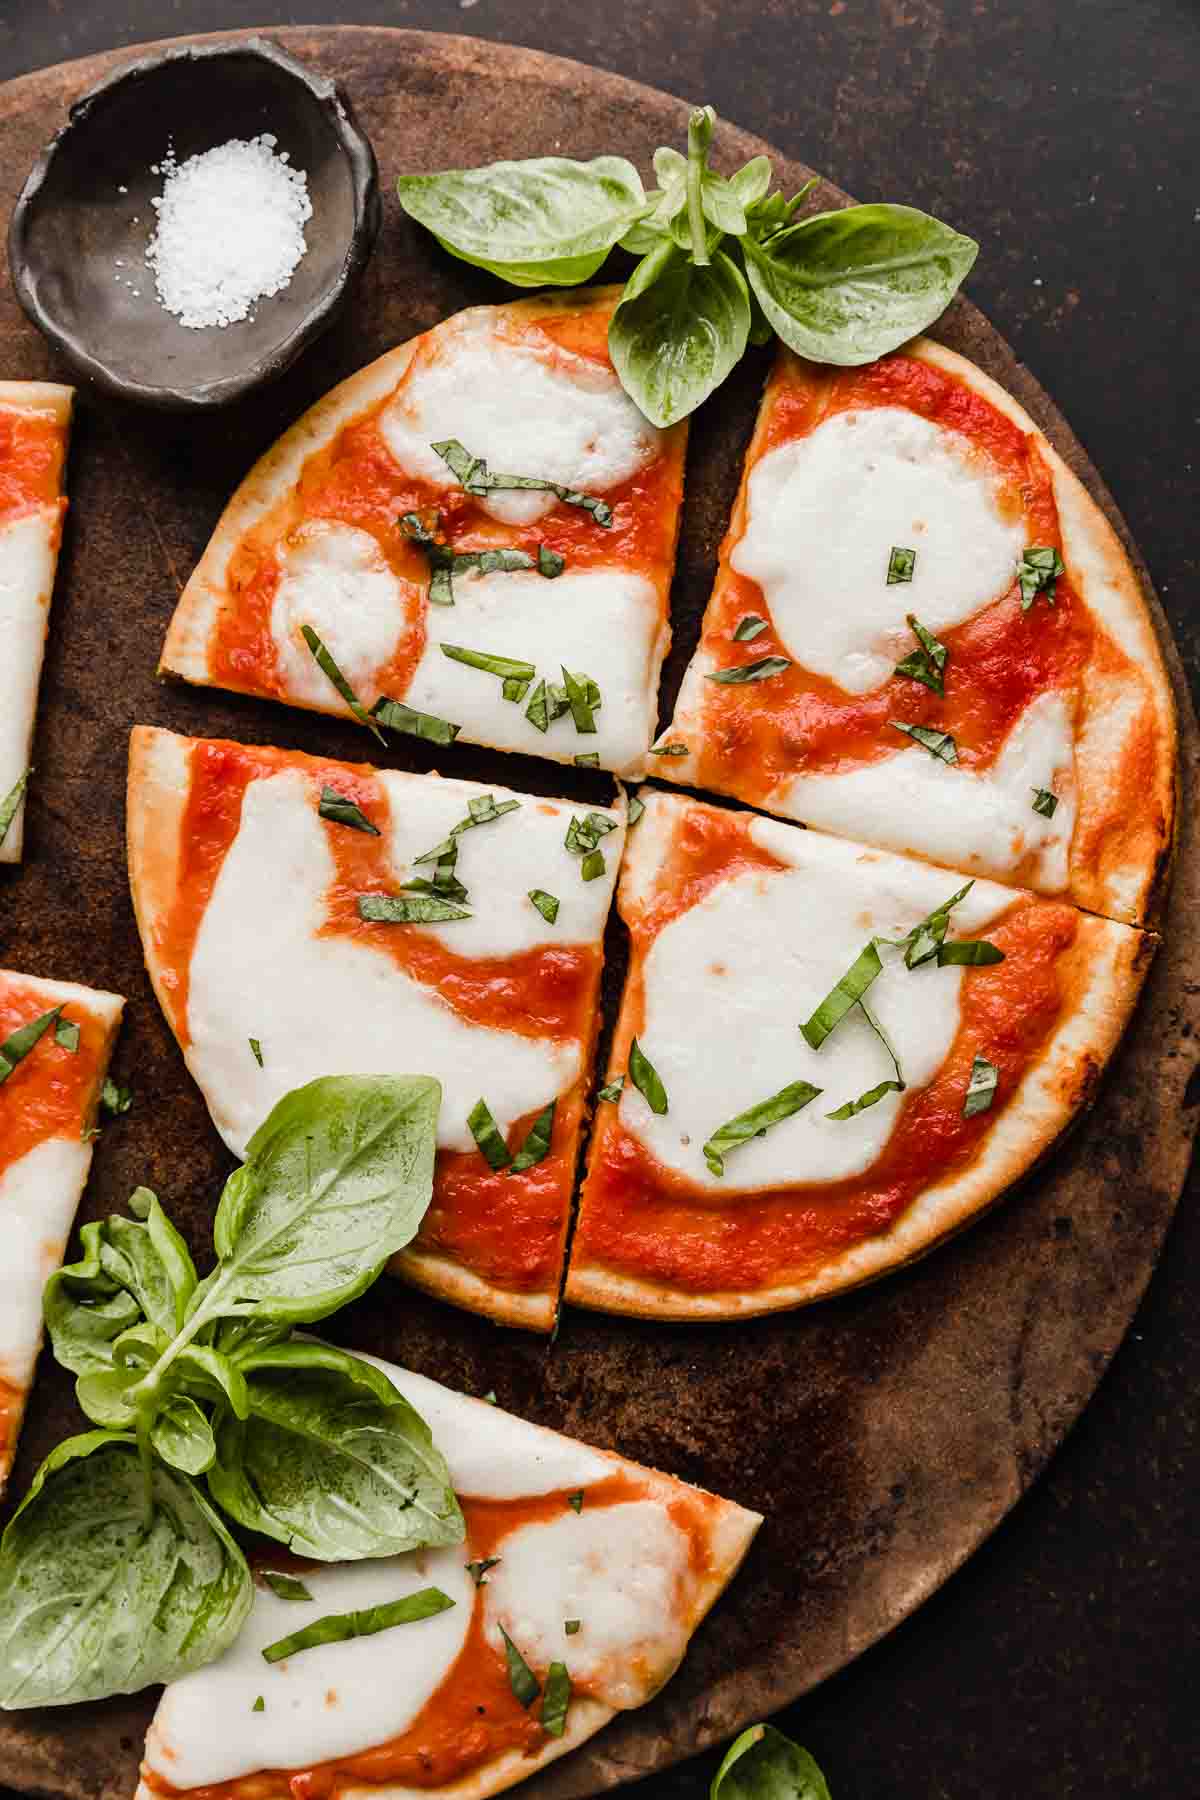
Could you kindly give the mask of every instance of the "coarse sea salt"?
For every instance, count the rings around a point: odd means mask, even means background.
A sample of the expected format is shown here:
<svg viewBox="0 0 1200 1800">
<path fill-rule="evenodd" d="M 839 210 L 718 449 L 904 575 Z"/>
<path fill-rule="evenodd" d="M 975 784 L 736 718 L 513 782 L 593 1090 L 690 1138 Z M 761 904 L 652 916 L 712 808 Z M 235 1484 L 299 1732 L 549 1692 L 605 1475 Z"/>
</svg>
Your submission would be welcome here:
<svg viewBox="0 0 1200 1800">
<path fill-rule="evenodd" d="M 189 328 L 224 327 L 249 317 L 256 301 L 285 289 L 307 248 L 303 227 L 313 214 L 305 172 L 290 166 L 288 152 L 276 152 L 276 136 L 266 133 L 249 140 L 234 139 L 178 163 L 172 149 L 151 171 L 164 176 L 163 194 L 152 201 L 158 221 L 146 254 L 162 305 Z"/>
</svg>

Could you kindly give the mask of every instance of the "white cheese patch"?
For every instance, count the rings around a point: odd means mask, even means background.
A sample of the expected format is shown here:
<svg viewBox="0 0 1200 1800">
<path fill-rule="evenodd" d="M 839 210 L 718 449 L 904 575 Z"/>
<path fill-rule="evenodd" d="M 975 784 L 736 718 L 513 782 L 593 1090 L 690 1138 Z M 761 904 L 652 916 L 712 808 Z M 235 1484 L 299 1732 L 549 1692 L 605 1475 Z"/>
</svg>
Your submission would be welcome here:
<svg viewBox="0 0 1200 1800">
<path fill-rule="evenodd" d="M 645 1500 L 590 1508 L 585 1502 L 579 1515 L 567 1509 L 560 1519 L 525 1526 L 503 1539 L 500 1563 L 489 1573 L 485 1591 L 489 1638 L 502 1648 L 501 1624 L 536 1670 L 562 1659 L 571 1675 L 607 1705 L 619 1709 L 642 1705 L 670 1676 L 681 1660 L 688 1642 L 688 1609 L 680 1597 L 688 1572 L 688 1541 L 663 1508 Z M 563 1629 L 566 1619 L 579 1619 L 580 1631 L 568 1639 Z"/>
<path fill-rule="evenodd" d="M 56 510 L 28 511 L 0 527 L 0 670 L 0 802 L 9 794 L 28 766 L 55 564 L 53 545 L 57 519 Z M 0 864 L 19 861 L 23 845 L 24 802 L 12 820 L 0 850 Z"/>
<path fill-rule="evenodd" d="M 807 669 L 830 679 L 848 693 L 862 694 L 881 686 L 914 643 L 905 618 L 910 611 L 935 635 L 972 617 L 1009 589 L 1025 546 L 1023 525 L 1000 512 L 998 479 L 985 459 L 964 436 L 902 409 L 875 408 L 834 414 L 807 436 L 767 453 L 750 475 L 748 527 L 730 557 L 733 569 L 759 583 L 786 650 Z M 911 548 L 917 555 L 911 583 L 886 583 L 892 547 Z"/>
<path fill-rule="evenodd" d="M 447 466 L 430 445 L 456 438 L 471 455 L 484 458 L 493 472 L 544 478 L 590 495 L 601 495 L 634 475 L 659 449 L 660 435 L 625 393 L 611 368 L 547 343 L 542 347 L 513 341 L 496 330 L 494 318 L 487 314 L 462 320 L 454 331 L 444 331 L 432 354 L 419 353 L 379 423 L 388 448 L 402 468 L 444 488 L 456 485 Z M 535 522 L 558 503 L 553 495 L 542 492 L 497 491 L 481 502 L 494 518 L 514 525 Z"/>
<path fill-rule="evenodd" d="M 149 1768 L 180 1790 L 221 1782 L 267 1769 L 304 1767 L 376 1746 L 408 1727 L 448 1673 L 465 1642 L 476 1596 L 462 1547 L 308 1569 L 302 1576 L 313 1602 L 283 1601 L 269 1591 L 256 1591 L 253 1610 L 236 1642 L 218 1661 L 168 1685 L 147 1737 L 146 1760 Z M 262 1649 L 325 1615 L 385 1604 L 428 1586 L 439 1587 L 455 1605 L 435 1616 L 367 1637 L 311 1648 L 275 1664 L 264 1662 Z M 263 1710 L 252 1710 L 261 1694 Z"/>
<path fill-rule="evenodd" d="M 501 1130 L 570 1087 L 582 1067 L 582 1045 L 530 1038 L 470 1024 L 429 989 L 407 978 L 388 955 L 359 942 L 320 936 L 335 866 L 307 778 L 298 771 L 285 771 L 248 786 L 238 833 L 227 854 L 198 933 L 190 971 L 189 1063 L 218 1129 L 234 1154 L 243 1155 L 249 1137 L 284 1093 L 324 1074 L 427 1073 L 444 1084 L 437 1142 L 456 1151 L 474 1147 L 466 1115 L 484 1094 Z M 261 1041 L 265 1066 L 259 1067 L 248 1046 L 250 1036 Z M 507 820 L 483 830 L 503 831 Z"/>
<path fill-rule="evenodd" d="M 900 937 L 963 884 L 947 872 L 765 821 L 754 822 L 754 838 L 789 866 L 780 872 L 750 871 L 725 880 L 661 931 L 645 959 L 645 1028 L 638 1040 L 666 1086 L 670 1110 L 658 1117 L 628 1080 L 620 1102 L 622 1123 L 663 1163 L 719 1197 L 774 1186 L 829 1182 L 862 1174 L 879 1157 L 896 1121 L 902 1098 L 893 1094 L 852 1118 L 836 1122 L 825 1115 L 894 1074 L 888 1054 L 858 1008 L 814 1052 L 799 1030 L 874 935 Z M 901 953 L 884 949 L 883 970 L 869 991 L 869 1003 L 894 1045 L 909 1089 L 925 1087 L 940 1069 L 958 1029 L 963 971 L 957 967 L 905 969 Z M 703 1143 L 723 1124 L 799 1079 L 824 1090 L 808 1107 L 728 1155 L 724 1178 L 711 1174 L 702 1153 Z M 950 937 L 976 935 L 1013 902 L 1013 892 L 979 881 L 951 915 Z"/>
<path fill-rule="evenodd" d="M 601 766 L 619 772 L 641 772 L 656 720 L 660 622 L 656 590 L 643 576 L 617 568 L 574 571 L 550 580 L 532 571 L 456 577 L 454 608 L 428 608 L 426 647 L 404 699 L 409 705 L 464 725 L 470 738 L 498 747 L 569 762 L 578 753 L 598 752 Z M 446 657 L 442 643 L 534 664 L 538 677 L 562 685 L 562 667 L 590 676 L 600 688 L 602 704 L 595 714 L 596 733 L 580 735 L 569 712 L 541 732 L 525 716 L 533 688 L 520 703 L 504 700 L 502 683 L 495 675 Z"/>
<path fill-rule="evenodd" d="M 393 572 L 372 534 L 344 524 L 316 521 L 302 527 L 276 551 L 282 567 L 271 614 L 271 631 L 288 695 L 327 710 L 349 710 L 315 660 L 301 632 L 307 623 L 321 638 L 349 683 L 366 706 L 377 696 L 379 671 L 396 655 L 420 613 L 420 598 Z"/>
<path fill-rule="evenodd" d="M 1048 894 L 1066 890 L 1069 876 L 1069 855 L 1077 808 L 1072 721 L 1067 698 L 1056 690 L 1039 695 L 1022 713 L 990 768 L 978 771 L 944 762 L 917 745 L 879 762 L 838 773 L 798 776 L 773 800 L 795 818 L 853 839 L 930 857 L 953 868 L 1002 876 L 1020 870 L 1021 878 Z M 1059 802 L 1049 818 L 1033 811 L 1034 789 L 1052 790 Z"/>
<path fill-rule="evenodd" d="M 0 1175 L 0 1323 L 0 1377 L 22 1388 L 30 1382 L 42 1334 L 42 1293 L 48 1277 L 59 1267 L 91 1161 L 91 1145 L 68 1137 L 52 1137 L 29 1150 Z"/>
</svg>

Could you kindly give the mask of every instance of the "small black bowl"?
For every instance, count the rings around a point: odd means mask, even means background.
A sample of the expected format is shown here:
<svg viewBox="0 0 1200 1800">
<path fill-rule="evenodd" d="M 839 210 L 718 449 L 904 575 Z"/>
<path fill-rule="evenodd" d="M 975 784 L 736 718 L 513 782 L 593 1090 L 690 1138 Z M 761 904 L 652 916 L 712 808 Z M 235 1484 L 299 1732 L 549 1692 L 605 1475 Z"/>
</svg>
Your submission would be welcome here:
<svg viewBox="0 0 1200 1800">
<path fill-rule="evenodd" d="M 22 307 L 86 380 L 118 397 L 169 410 L 214 408 L 279 375 L 333 319 L 372 253 L 381 218 L 375 154 L 336 83 L 310 71 L 265 39 L 171 49 L 132 63 L 98 84 L 71 107 L 69 119 L 33 167 L 12 214 L 7 251 L 14 286 Z M 268 131 L 306 177 L 313 213 L 305 228 L 308 248 L 284 291 L 257 301 L 249 319 L 222 327 L 187 329 L 160 304 L 145 255 L 157 218 L 150 199 L 161 193 L 162 177 L 151 172 L 172 145 L 178 162 L 232 138 L 250 139 Z"/>
</svg>

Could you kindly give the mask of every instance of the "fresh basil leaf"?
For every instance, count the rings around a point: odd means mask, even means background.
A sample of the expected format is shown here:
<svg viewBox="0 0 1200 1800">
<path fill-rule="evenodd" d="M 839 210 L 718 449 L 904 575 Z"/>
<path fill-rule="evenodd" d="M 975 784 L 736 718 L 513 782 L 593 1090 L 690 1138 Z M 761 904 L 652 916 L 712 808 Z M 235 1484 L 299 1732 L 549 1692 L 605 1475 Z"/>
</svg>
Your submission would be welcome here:
<svg viewBox="0 0 1200 1800">
<path fill-rule="evenodd" d="M 911 737 L 935 757 L 948 764 L 957 763 L 957 747 L 953 736 L 940 730 L 895 720 L 888 720 L 889 726 Z"/>
<path fill-rule="evenodd" d="M 668 1110 L 668 1100 L 665 1088 L 655 1069 L 634 1038 L 631 1043 L 628 1064 L 628 1075 L 656 1115 L 665 1115 Z"/>
<path fill-rule="evenodd" d="M 886 575 L 886 585 L 907 584 L 912 582 L 914 573 L 917 553 L 915 549 L 907 547 L 893 546 L 890 552 Z"/>
<path fill-rule="evenodd" d="M 309 650 L 319 667 L 348 707 L 352 715 L 371 732 L 381 744 L 386 746 L 386 740 L 379 726 L 363 706 L 319 634 L 307 623 L 301 627 L 302 635 Z"/>
<path fill-rule="evenodd" d="M 1065 566 L 1058 550 L 1050 546 L 1031 546 L 1025 550 L 1017 570 L 1023 613 L 1031 608 L 1039 594 L 1044 594 L 1049 605 L 1055 605 L 1058 577 L 1065 573 Z"/>
<path fill-rule="evenodd" d="M 583 682 L 563 666 L 562 670 L 565 691 L 577 732 L 581 734 L 594 734 L 597 729 L 592 709 L 586 689 L 586 677 Z"/>
<path fill-rule="evenodd" d="M 740 642 L 751 641 L 768 628 L 768 622 L 763 618 L 754 614 L 747 614 L 740 620 L 733 633 L 734 640 Z"/>
<path fill-rule="evenodd" d="M 298 1579 L 288 1574 L 262 1569 L 260 1573 L 263 1581 L 278 1598 L 293 1602 L 312 1602 L 313 1597 L 309 1589 Z"/>
<path fill-rule="evenodd" d="M 993 944 L 985 940 L 954 940 L 940 944 L 936 954 L 938 967 L 952 965 L 979 966 L 995 964 L 1005 959 L 1005 953 Z"/>
<path fill-rule="evenodd" d="M 761 681 L 781 673 L 792 666 L 792 659 L 780 656 L 770 656 L 746 663 L 735 665 L 707 674 L 705 678 L 715 683 L 737 684 Z"/>
<path fill-rule="evenodd" d="M 623 1090 L 625 1078 L 623 1074 L 616 1077 L 598 1090 L 597 1097 L 599 1101 L 615 1103 L 619 1100 Z"/>
<path fill-rule="evenodd" d="M 118 1084 L 107 1076 L 102 1086 L 100 1104 L 103 1111 L 110 1117 L 123 1116 L 129 1112 L 133 1103 L 133 1094 L 131 1089 Z"/>
<path fill-rule="evenodd" d="M 565 569 L 565 557 L 552 549 L 544 543 L 539 543 L 537 555 L 537 565 L 539 573 L 547 579 L 556 579 Z"/>
<path fill-rule="evenodd" d="M 108 1430 L 125 1431 L 131 1429 L 135 1423 L 136 1409 L 129 1396 L 141 1379 L 143 1371 L 137 1368 L 109 1368 L 102 1371 L 81 1375 L 76 1382 L 76 1399 L 81 1409 L 91 1422 Z"/>
<path fill-rule="evenodd" d="M 813 361 L 852 367 L 872 361 L 921 332 L 944 311 L 973 264 L 979 246 L 933 218 L 907 206 L 875 204 L 816 214 L 775 233 L 765 245 L 751 235 L 742 240 L 748 280 L 774 330 L 792 350 Z"/>
<path fill-rule="evenodd" d="M 498 1557 L 488 1557 L 474 1561 L 468 1562 L 466 1566 L 476 1588 L 486 1584 L 486 1576 L 488 1571 L 499 1564 L 502 1559 Z"/>
<path fill-rule="evenodd" d="M 261 1654 L 266 1662 L 274 1664 L 312 1647 L 375 1635 L 383 1631 L 434 1616 L 454 1606 L 455 1602 L 440 1589 L 430 1586 L 400 1599 L 350 1613 L 326 1615 L 299 1630 L 263 1648 Z"/>
<path fill-rule="evenodd" d="M 753 158 L 729 177 L 729 184 L 735 191 L 744 207 L 751 207 L 766 195 L 770 187 L 773 166 L 767 156 L 761 155 Z"/>
<path fill-rule="evenodd" d="M 556 897 L 541 889 L 529 890 L 528 898 L 549 924 L 554 924 L 557 919 L 560 903 Z"/>
<path fill-rule="evenodd" d="M 174 1394 L 164 1404 L 151 1427 L 150 1440 L 156 1453 L 171 1467 L 193 1477 L 202 1475 L 212 1466 L 216 1454 L 215 1439 L 208 1419 L 195 1400 L 184 1394 Z"/>
<path fill-rule="evenodd" d="M 481 168 L 400 176 L 396 189 L 403 209 L 431 232 L 451 255 L 492 272 L 516 287 L 571 286 L 591 280 L 614 245 L 648 208 L 637 169 L 623 157 L 601 156 L 586 163 L 558 157 L 496 162 Z"/>
<path fill-rule="evenodd" d="M 597 848 L 586 853 L 582 859 L 580 872 L 583 881 L 588 882 L 603 877 L 606 871 L 606 862 L 602 851 Z"/>
<path fill-rule="evenodd" d="M 1035 787 L 1032 791 L 1034 795 L 1032 810 L 1048 819 L 1053 817 L 1058 805 L 1058 798 L 1052 791 Z"/>
<path fill-rule="evenodd" d="M 503 1627 L 498 1626 L 504 1643 L 510 1687 L 515 1697 L 523 1707 L 528 1708 L 538 1696 L 541 1690 L 539 1683 L 519 1650 Z"/>
<path fill-rule="evenodd" d="M 171 1368 L 173 1378 L 187 1388 L 191 1394 L 207 1403 L 226 1403 L 232 1410 L 236 1418 L 244 1419 L 249 1416 L 250 1405 L 246 1380 L 241 1368 L 230 1355 L 207 1344 L 192 1342 L 179 1351 Z M 126 1340 L 119 1340 L 113 1350 L 120 1361 Z"/>
<path fill-rule="evenodd" d="M 907 623 L 918 640 L 918 649 L 895 666 L 894 673 L 920 681 L 940 696 L 944 696 L 944 672 L 948 656 L 948 649 L 910 613 L 907 617 Z"/>
<path fill-rule="evenodd" d="M 841 1021 L 861 999 L 882 971 L 882 963 L 873 940 L 865 946 L 847 972 L 843 975 L 800 1029 L 811 1048 L 816 1051 Z"/>
<path fill-rule="evenodd" d="M 499 677 L 504 680 L 532 681 L 536 672 L 534 664 L 457 646 L 443 642 L 440 646 L 443 655 L 450 659 Z"/>
<path fill-rule="evenodd" d="M 743 202 L 732 182 L 710 171 L 706 171 L 701 186 L 701 204 L 705 219 L 720 232 L 739 237 L 746 233 L 747 223 Z"/>
<path fill-rule="evenodd" d="M 378 828 L 366 817 L 357 804 L 328 786 L 323 786 L 318 809 L 321 817 L 331 822 L 335 822 L 376 837 L 381 835 Z"/>
<path fill-rule="evenodd" d="M 788 1085 L 773 1096 L 737 1115 L 712 1134 L 703 1146 L 703 1153 L 710 1172 L 719 1177 L 725 1175 L 724 1157 L 808 1105 L 823 1091 L 804 1080 Z"/>
<path fill-rule="evenodd" d="M 364 921 L 394 924 L 426 924 L 448 922 L 470 918 L 471 913 L 437 895 L 418 893 L 411 897 L 374 894 L 359 896 L 357 904 L 359 915 Z"/>
<path fill-rule="evenodd" d="M 789 201 L 780 191 L 766 194 L 757 200 L 747 202 L 747 220 L 750 233 L 761 243 L 792 223 L 794 215 L 808 195 L 818 184 L 817 177 L 811 177 Z"/>
<path fill-rule="evenodd" d="M 596 523 L 606 528 L 611 527 L 613 520 L 612 508 L 603 499 L 577 491 L 543 477 L 492 472 L 484 458 L 475 457 L 455 438 L 432 443 L 431 447 L 444 461 L 466 492 L 478 496 L 501 490 L 541 491 L 553 493 L 561 502 L 589 511 Z"/>
<path fill-rule="evenodd" d="M 22 1708 L 89 1701 L 173 1680 L 215 1659 L 233 1643 L 251 1607 L 252 1583 L 244 1557 L 215 1513 L 190 1481 L 155 1462 L 150 1472 L 152 1505 L 148 1510 L 145 1477 L 132 1436 L 96 1431 L 66 1440 L 45 1460 L 0 1543 L 0 1708 Z"/>
<path fill-rule="evenodd" d="M 130 1196 L 129 1206 L 136 1218 L 110 1217 L 102 1229 L 100 1256 L 107 1273 L 133 1294 L 146 1318 L 171 1338 L 181 1327 L 198 1277 L 184 1240 L 165 1215 L 154 1193 L 142 1186 Z"/>
<path fill-rule="evenodd" d="M 80 1376 L 112 1369 L 114 1341 L 138 1323 L 142 1312 L 136 1299 L 103 1267 L 102 1256 L 104 1225 L 96 1221 L 81 1227 L 82 1255 L 76 1263 L 62 1266 L 51 1276 L 44 1291 L 43 1311 L 55 1358 L 62 1367 Z"/>
<path fill-rule="evenodd" d="M 470 1112 L 467 1122 L 480 1152 L 493 1170 L 498 1171 L 508 1167 L 512 1158 L 499 1128 L 484 1099 L 480 1098 Z"/>
<path fill-rule="evenodd" d="M 818 1766 L 809 1753 L 769 1725 L 758 1724 L 744 1732 L 734 1741 L 721 1763 L 710 1787 L 710 1800 L 830 1800 L 829 1790 Z"/>
<path fill-rule="evenodd" d="M 998 1083 L 999 1069 L 985 1058 L 975 1055 L 973 1062 L 963 1106 L 963 1116 L 969 1118 L 990 1109 L 995 1099 Z"/>
<path fill-rule="evenodd" d="M 79 1025 L 73 1021 L 60 1016 L 55 1025 L 55 1041 L 58 1046 L 73 1054 L 78 1053 L 81 1033 Z"/>
<path fill-rule="evenodd" d="M 571 1695 L 571 1682 L 565 1664 L 556 1660 L 551 1663 L 547 1674 L 540 1718 L 542 1728 L 551 1738 L 563 1737 Z"/>
<path fill-rule="evenodd" d="M 638 795 L 634 795 L 629 800 L 626 820 L 627 830 L 631 830 L 639 822 L 645 811 L 645 805 Z"/>
<path fill-rule="evenodd" d="M 709 266 L 699 266 L 671 241 L 647 254 L 629 279 L 609 325 L 609 352 L 622 384 L 646 417 L 659 427 L 668 427 L 690 414 L 724 381 L 745 352 L 751 319 L 746 282 L 739 268 L 723 250 L 716 251 Z"/>
<path fill-rule="evenodd" d="M 0 846 L 3 845 L 26 792 L 31 771 L 26 770 L 0 802 Z"/>
<path fill-rule="evenodd" d="M 0 1046 L 0 1084 L 7 1080 L 22 1060 L 30 1053 L 45 1034 L 56 1025 L 63 1008 L 58 1006 L 15 1030 Z"/>
<path fill-rule="evenodd" d="M 432 743 L 444 746 L 453 742 L 461 730 L 461 726 L 411 708 L 402 703 L 382 695 L 372 708 L 372 716 L 391 730 L 411 735 Z"/>
<path fill-rule="evenodd" d="M 690 754 L 689 747 L 685 744 L 678 742 L 674 742 L 666 745 L 650 747 L 649 754 L 658 756 L 673 757 L 684 757 Z"/>
<path fill-rule="evenodd" d="M 552 1139 L 556 1102 L 552 1100 L 538 1115 L 511 1164 L 509 1174 L 521 1173 L 541 1162 L 549 1154 Z"/>
</svg>

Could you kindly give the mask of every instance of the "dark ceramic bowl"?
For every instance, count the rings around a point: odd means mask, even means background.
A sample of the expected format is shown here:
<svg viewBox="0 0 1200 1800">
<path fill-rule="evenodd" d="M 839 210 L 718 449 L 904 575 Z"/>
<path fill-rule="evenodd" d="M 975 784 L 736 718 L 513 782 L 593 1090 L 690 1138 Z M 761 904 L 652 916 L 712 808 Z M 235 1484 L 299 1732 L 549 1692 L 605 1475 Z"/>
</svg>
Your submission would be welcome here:
<svg viewBox="0 0 1200 1800">
<path fill-rule="evenodd" d="M 261 38 L 167 51 L 132 63 L 97 85 L 72 106 L 68 121 L 33 167 L 13 211 L 7 247 L 13 283 L 22 307 L 86 380 L 118 397 L 162 408 L 211 408 L 228 402 L 280 374 L 334 318 L 373 250 L 381 215 L 374 153 L 340 88 Z M 150 200 L 162 192 L 162 177 L 150 173 L 171 144 L 179 161 L 232 138 L 250 139 L 267 131 L 307 175 L 312 215 L 305 228 L 308 248 L 284 291 L 257 301 L 249 319 L 220 328 L 187 329 L 160 304 L 144 256 L 157 219 Z"/>
</svg>

